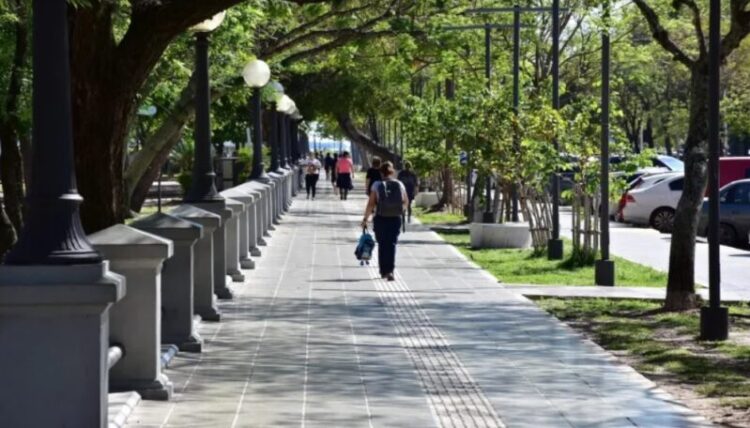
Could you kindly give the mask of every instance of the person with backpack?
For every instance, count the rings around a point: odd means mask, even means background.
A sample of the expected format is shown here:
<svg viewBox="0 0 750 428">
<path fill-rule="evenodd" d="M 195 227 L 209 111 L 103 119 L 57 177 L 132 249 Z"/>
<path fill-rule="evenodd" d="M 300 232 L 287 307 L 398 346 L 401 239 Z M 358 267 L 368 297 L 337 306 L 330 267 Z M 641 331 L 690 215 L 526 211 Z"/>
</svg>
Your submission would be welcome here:
<svg viewBox="0 0 750 428">
<path fill-rule="evenodd" d="M 418 187 L 418 178 L 412 169 L 412 165 L 410 161 L 404 161 L 404 169 L 398 173 L 397 179 L 404 184 L 408 198 L 407 217 L 409 222 L 411 222 L 412 210 L 412 203 L 416 195 Z"/>
<path fill-rule="evenodd" d="M 381 277 L 390 281 L 394 280 L 396 248 L 401 229 L 403 215 L 408 203 L 408 198 L 405 186 L 394 177 L 395 173 L 393 165 L 389 160 L 381 164 L 380 172 L 383 180 L 373 183 L 362 222 L 362 227 L 366 228 L 370 217 L 374 211 L 373 227 L 378 245 L 379 270 Z"/>
</svg>

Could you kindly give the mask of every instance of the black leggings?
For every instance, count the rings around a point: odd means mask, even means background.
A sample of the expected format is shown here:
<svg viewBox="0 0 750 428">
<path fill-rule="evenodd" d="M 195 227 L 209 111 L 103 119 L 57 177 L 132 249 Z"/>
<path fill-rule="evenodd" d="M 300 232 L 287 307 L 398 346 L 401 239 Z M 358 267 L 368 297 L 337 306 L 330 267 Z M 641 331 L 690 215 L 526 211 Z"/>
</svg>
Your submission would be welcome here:
<svg viewBox="0 0 750 428">
<path fill-rule="evenodd" d="M 316 195 L 316 190 L 317 182 L 319 178 L 319 174 L 306 174 L 305 177 L 306 189 L 308 198 L 312 192 L 313 199 Z"/>
</svg>

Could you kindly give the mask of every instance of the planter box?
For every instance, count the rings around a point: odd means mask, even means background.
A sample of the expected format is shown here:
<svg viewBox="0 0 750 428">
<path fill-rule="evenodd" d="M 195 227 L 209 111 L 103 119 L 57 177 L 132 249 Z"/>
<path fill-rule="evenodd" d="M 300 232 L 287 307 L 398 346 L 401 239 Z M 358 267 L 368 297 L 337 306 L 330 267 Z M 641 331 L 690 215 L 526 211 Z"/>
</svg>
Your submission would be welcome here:
<svg viewBox="0 0 750 428">
<path fill-rule="evenodd" d="M 530 248 L 532 244 L 532 239 L 528 223 L 512 223 L 494 224 L 476 223 L 470 224 L 470 239 L 472 248 L 510 248 L 523 249 Z"/>
</svg>

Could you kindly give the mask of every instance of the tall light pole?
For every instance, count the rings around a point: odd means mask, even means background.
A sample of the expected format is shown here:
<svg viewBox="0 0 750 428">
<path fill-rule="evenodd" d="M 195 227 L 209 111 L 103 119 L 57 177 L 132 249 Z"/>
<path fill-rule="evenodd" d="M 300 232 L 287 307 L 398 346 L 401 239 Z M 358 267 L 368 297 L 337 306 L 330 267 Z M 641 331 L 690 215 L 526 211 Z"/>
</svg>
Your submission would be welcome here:
<svg viewBox="0 0 750 428">
<path fill-rule="evenodd" d="M 709 72 L 708 99 L 709 163 L 708 167 L 709 213 L 708 239 L 709 247 L 709 307 L 701 307 L 700 328 L 700 337 L 704 340 L 727 340 L 729 327 L 728 309 L 721 306 L 720 280 L 719 201 L 719 165 L 720 143 L 720 64 L 721 35 L 720 31 L 721 17 L 721 0 L 710 0 L 709 31 Z"/>
<path fill-rule="evenodd" d="M 209 19 L 202 22 L 191 28 L 191 31 L 195 32 L 196 46 L 196 73 L 197 77 L 195 115 L 195 148 L 193 170 L 191 186 L 184 199 L 185 202 L 218 202 L 225 200 L 217 191 L 215 184 L 216 175 L 213 168 L 211 148 L 210 101 L 209 60 L 208 56 L 209 40 L 209 34 L 217 28 L 222 23 L 226 12 L 222 12 Z"/>
<path fill-rule="evenodd" d="M 609 123 L 610 105 L 610 46 L 609 29 L 610 9 L 609 0 L 605 0 L 603 7 L 604 28 L 602 34 L 601 76 L 602 80 L 601 91 L 601 119 L 600 178 L 600 205 L 599 209 L 600 219 L 600 252 L 601 258 L 595 262 L 595 284 L 602 286 L 615 286 L 615 268 L 614 261 L 610 260 L 609 247 L 610 243 L 609 224 L 609 143 L 610 135 Z"/>
<path fill-rule="evenodd" d="M 267 64 L 260 60 L 256 59 L 248 63 L 244 68 L 242 74 L 244 81 L 252 90 L 253 142 L 253 165 L 249 179 L 254 180 L 267 178 L 263 166 L 263 153 L 262 148 L 263 144 L 262 140 L 263 136 L 262 129 L 262 108 L 261 89 L 269 82 L 270 76 L 270 70 Z"/>
<path fill-rule="evenodd" d="M 564 247 L 563 242 L 560 238 L 560 224 L 559 213 L 560 191 L 560 178 L 556 169 L 552 175 L 551 179 L 552 201 L 552 231 L 550 240 L 548 242 L 548 258 L 552 260 L 562 260 L 564 253 Z M 559 48 L 560 28 L 560 7 L 559 0 L 553 0 L 552 7 L 552 106 L 556 111 L 560 109 L 559 90 Z M 553 139 L 553 145 L 556 153 L 560 153 L 559 141 L 557 135 Z"/>
</svg>

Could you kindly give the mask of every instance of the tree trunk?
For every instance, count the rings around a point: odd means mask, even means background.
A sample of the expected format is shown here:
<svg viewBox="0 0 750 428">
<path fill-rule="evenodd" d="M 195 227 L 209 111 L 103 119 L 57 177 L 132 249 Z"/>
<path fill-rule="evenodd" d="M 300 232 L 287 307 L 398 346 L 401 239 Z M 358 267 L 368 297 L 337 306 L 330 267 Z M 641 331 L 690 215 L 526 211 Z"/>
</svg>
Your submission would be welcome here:
<svg viewBox="0 0 750 428">
<path fill-rule="evenodd" d="M 3 125 L 0 131 L 0 149 L 2 152 L 0 155 L 0 176 L 2 179 L 2 186 L 4 199 L 4 203 L 7 208 L 7 214 L 11 222 L 16 229 L 20 230 L 22 226 L 24 193 L 23 188 L 23 173 L 22 162 L 19 147 L 17 143 L 17 135 L 13 126 L 9 126 Z"/>
<path fill-rule="evenodd" d="M 382 146 L 363 133 L 358 129 L 349 115 L 343 114 L 336 117 L 340 128 L 350 141 L 360 145 L 364 150 L 374 155 L 379 157 L 383 160 L 391 161 L 395 164 L 397 158 L 397 154 Z"/>
<path fill-rule="evenodd" d="M 675 311 L 686 310 L 695 307 L 694 269 L 695 255 L 695 241 L 700 208 L 702 204 L 707 180 L 708 118 L 708 74 L 706 60 L 694 67 L 691 73 L 691 95 L 689 109 L 689 126 L 684 153 L 685 171 L 684 188 L 676 209 L 671 244 L 667 294 L 663 309 Z"/>
<path fill-rule="evenodd" d="M 0 202 L 0 261 L 2 260 L 10 248 L 15 244 L 17 236 L 15 230 L 6 213 L 2 202 Z"/>
<path fill-rule="evenodd" d="M 139 213 L 153 183 L 158 177 L 162 170 L 163 166 L 168 159 L 172 149 L 179 141 L 182 136 L 182 132 L 178 131 L 172 135 L 168 141 L 163 145 L 161 149 L 150 162 L 146 171 L 141 177 L 133 189 L 130 198 L 130 209 Z"/>
<path fill-rule="evenodd" d="M 655 142 L 653 136 L 653 119 L 648 117 L 646 127 L 643 132 L 643 140 L 646 146 L 651 149 L 655 149 Z"/>
</svg>

